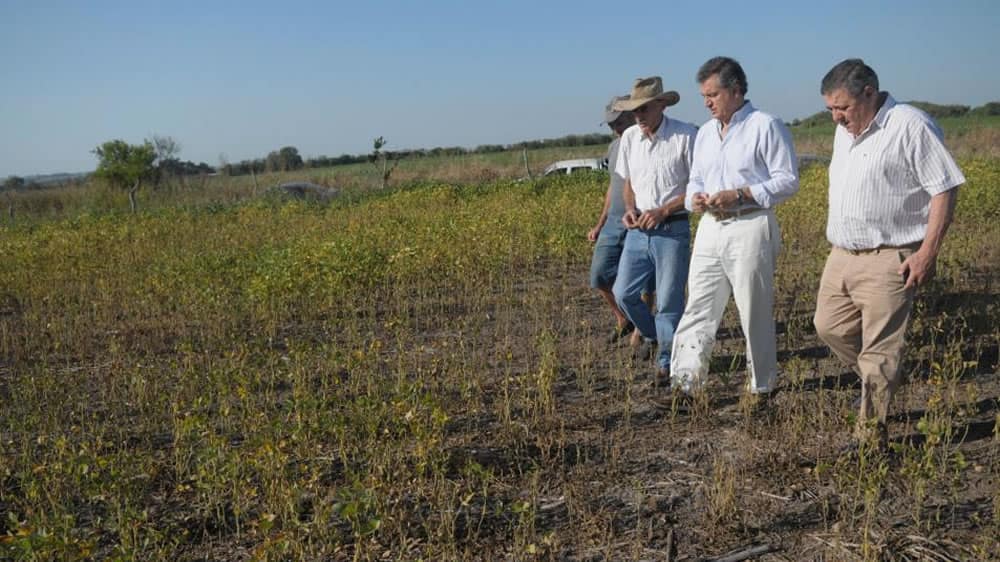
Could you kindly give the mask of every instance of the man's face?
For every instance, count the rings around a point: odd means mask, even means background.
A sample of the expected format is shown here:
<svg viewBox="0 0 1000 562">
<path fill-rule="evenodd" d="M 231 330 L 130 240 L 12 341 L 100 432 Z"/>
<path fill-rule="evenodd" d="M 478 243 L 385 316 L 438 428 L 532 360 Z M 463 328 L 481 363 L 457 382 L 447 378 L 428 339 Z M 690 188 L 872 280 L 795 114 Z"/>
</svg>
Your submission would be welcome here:
<svg viewBox="0 0 1000 562">
<path fill-rule="evenodd" d="M 743 94 L 722 87 L 719 80 L 718 74 L 714 74 L 700 84 L 700 93 L 703 97 L 705 106 L 710 112 L 713 118 L 716 118 L 724 123 L 728 123 L 732 116 L 744 104 L 744 98 Z"/>
<path fill-rule="evenodd" d="M 643 133 L 647 136 L 651 136 L 658 127 L 662 121 L 663 113 L 667 103 L 663 100 L 652 100 L 632 110 L 635 119 L 635 123 L 639 125 Z"/>
<path fill-rule="evenodd" d="M 621 136 L 629 126 L 635 124 L 635 118 L 632 112 L 622 112 L 615 121 L 609 124 L 610 127 L 617 136 Z"/>
<path fill-rule="evenodd" d="M 834 122 L 845 127 L 852 135 L 857 136 L 868 127 L 878 110 L 878 93 L 870 86 L 866 86 L 859 97 L 852 97 L 844 87 L 823 95 L 826 106 L 829 111 Z"/>
</svg>

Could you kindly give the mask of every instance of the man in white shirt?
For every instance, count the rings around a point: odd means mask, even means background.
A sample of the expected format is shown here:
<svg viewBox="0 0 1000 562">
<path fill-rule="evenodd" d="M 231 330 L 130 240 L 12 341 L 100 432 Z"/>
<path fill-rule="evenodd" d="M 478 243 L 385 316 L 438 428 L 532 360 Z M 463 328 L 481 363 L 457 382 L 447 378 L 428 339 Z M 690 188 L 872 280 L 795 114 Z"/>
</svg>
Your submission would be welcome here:
<svg viewBox="0 0 1000 562">
<path fill-rule="evenodd" d="M 880 91 L 876 72 L 860 59 L 848 59 L 834 66 L 822 80 L 821 93 L 836 125 L 830 176 L 827 236 L 833 247 L 821 278 L 814 321 L 819 337 L 862 378 L 861 404 L 854 435 L 858 443 L 872 443 L 884 451 L 888 438 L 886 421 L 890 400 L 901 382 L 900 362 L 915 289 L 933 278 L 937 256 L 953 214 L 958 188 L 966 179 L 944 146 L 942 131 L 928 115 L 913 106 L 896 103 L 890 94 Z"/>
<path fill-rule="evenodd" d="M 616 170 L 624 178 L 623 195 L 625 207 L 622 222 L 628 230 L 613 291 L 620 308 L 634 325 L 641 337 L 639 355 L 651 355 L 657 346 L 658 377 L 669 371 L 673 334 L 684 307 L 684 286 L 687 278 L 690 237 L 690 225 L 683 205 L 691 164 L 695 126 L 666 117 L 663 111 L 680 100 L 676 91 L 664 92 L 661 77 L 636 79 L 629 100 L 619 100 L 614 109 L 632 112 L 637 122 L 622 134 Z M 655 282 L 655 318 L 640 296 L 652 277 Z"/>
<path fill-rule="evenodd" d="M 690 211 L 705 213 L 700 221 L 692 253 L 687 306 L 675 336 L 672 363 L 672 385 L 680 398 L 687 398 L 704 383 L 718 325 L 731 294 L 734 298 L 747 344 L 748 387 L 754 409 L 765 403 L 775 388 L 777 371 L 775 328 L 773 313 L 773 278 L 781 239 L 773 208 L 797 192 L 799 185 L 796 157 L 789 130 L 779 119 L 757 110 L 746 97 L 748 83 L 739 62 L 727 57 L 715 57 L 706 62 L 697 73 L 700 90 L 712 118 L 699 129 L 695 145 L 694 162 L 685 205 Z"/>
</svg>

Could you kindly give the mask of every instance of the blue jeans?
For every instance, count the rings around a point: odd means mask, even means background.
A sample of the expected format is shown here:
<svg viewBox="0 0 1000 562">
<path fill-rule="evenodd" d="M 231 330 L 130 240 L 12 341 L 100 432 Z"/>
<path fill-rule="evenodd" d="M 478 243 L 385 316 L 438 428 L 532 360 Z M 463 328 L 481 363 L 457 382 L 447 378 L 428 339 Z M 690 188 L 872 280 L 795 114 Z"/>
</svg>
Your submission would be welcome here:
<svg viewBox="0 0 1000 562">
<path fill-rule="evenodd" d="M 690 254 L 690 226 L 686 215 L 667 220 L 653 229 L 633 229 L 628 231 L 619 265 L 618 275 L 613 290 L 618 305 L 643 337 L 648 340 L 656 340 L 658 344 L 657 362 L 660 368 L 669 369 L 674 333 L 684 309 L 684 294 L 688 273 Z M 655 279 L 656 301 L 655 319 L 646 304 L 642 302 L 641 295 L 651 277 Z"/>
</svg>

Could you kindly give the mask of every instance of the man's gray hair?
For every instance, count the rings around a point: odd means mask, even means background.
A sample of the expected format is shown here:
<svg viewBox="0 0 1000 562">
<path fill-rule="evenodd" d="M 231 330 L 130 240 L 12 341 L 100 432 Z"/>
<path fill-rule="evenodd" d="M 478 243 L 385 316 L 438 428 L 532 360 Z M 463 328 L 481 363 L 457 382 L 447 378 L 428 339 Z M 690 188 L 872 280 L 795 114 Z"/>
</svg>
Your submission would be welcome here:
<svg viewBox="0 0 1000 562">
<path fill-rule="evenodd" d="M 748 84 L 746 76 L 742 68 L 738 62 L 732 58 L 719 56 L 710 59 L 700 67 L 696 76 L 697 82 L 701 84 L 708 80 L 712 75 L 718 75 L 720 86 L 725 89 L 746 95 L 748 91 Z"/>
<path fill-rule="evenodd" d="M 879 92 L 879 85 L 877 73 L 861 59 L 847 59 L 834 66 L 824 77 L 821 84 L 821 95 L 827 95 L 843 87 L 852 98 L 858 98 L 867 86 L 871 86 L 875 92 Z"/>
</svg>

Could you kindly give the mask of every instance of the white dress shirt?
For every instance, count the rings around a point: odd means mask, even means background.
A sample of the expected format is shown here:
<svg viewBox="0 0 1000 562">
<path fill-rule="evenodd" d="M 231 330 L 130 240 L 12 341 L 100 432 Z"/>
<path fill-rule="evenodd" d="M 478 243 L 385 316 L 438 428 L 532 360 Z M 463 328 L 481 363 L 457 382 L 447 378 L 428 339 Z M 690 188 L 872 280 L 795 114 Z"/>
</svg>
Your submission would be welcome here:
<svg viewBox="0 0 1000 562">
<path fill-rule="evenodd" d="M 882 246 L 902 246 L 922 241 L 926 232 L 931 197 L 963 184 L 965 177 L 944 146 L 942 131 L 925 112 L 906 104 L 898 104 L 886 93 L 886 99 L 866 130 L 855 138 L 844 126 L 837 125 L 829 174 L 829 206 L 827 238 L 835 246 L 850 250 L 873 249 Z"/>
<path fill-rule="evenodd" d="M 651 137 L 645 136 L 638 125 L 630 126 L 622 136 L 615 170 L 623 177 L 630 180 L 638 210 L 644 212 L 660 207 L 675 197 L 684 196 L 688 182 L 692 163 L 694 139 L 698 131 L 694 125 L 665 117 Z"/>
<path fill-rule="evenodd" d="M 684 205 L 689 211 L 693 210 L 692 200 L 694 193 L 705 193 L 710 196 L 721 191 L 749 187 L 757 206 L 750 202 L 743 207 L 756 207 L 771 208 L 795 194 L 799 187 L 796 155 L 789 130 L 779 119 L 757 110 L 748 101 L 733 114 L 726 135 L 722 136 L 722 123 L 717 119 L 710 120 L 699 128 L 694 149 L 694 160 Z"/>
</svg>

